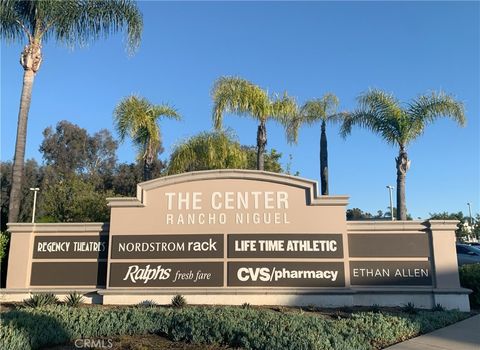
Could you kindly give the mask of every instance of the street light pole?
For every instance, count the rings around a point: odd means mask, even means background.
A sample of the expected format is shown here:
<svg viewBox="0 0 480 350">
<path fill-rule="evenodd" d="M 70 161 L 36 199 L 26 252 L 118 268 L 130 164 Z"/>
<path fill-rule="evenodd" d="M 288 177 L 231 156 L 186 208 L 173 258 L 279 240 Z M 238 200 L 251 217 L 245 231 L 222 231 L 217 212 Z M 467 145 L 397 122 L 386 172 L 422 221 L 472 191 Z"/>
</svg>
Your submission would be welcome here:
<svg viewBox="0 0 480 350">
<path fill-rule="evenodd" d="M 394 188 L 393 186 L 388 185 L 385 187 L 389 189 L 390 208 L 391 220 L 392 221 L 394 220 L 393 207 L 393 203 L 392 192 Z"/>
<path fill-rule="evenodd" d="M 471 210 L 471 204 L 469 202 L 467 203 L 469 210 L 470 226 L 473 226 L 473 220 Z"/>
<path fill-rule="evenodd" d="M 34 223 L 35 221 L 36 202 L 37 196 L 37 192 L 41 189 L 37 188 L 30 188 L 30 190 L 34 192 L 34 196 L 32 212 L 32 221 L 30 222 Z"/>
</svg>

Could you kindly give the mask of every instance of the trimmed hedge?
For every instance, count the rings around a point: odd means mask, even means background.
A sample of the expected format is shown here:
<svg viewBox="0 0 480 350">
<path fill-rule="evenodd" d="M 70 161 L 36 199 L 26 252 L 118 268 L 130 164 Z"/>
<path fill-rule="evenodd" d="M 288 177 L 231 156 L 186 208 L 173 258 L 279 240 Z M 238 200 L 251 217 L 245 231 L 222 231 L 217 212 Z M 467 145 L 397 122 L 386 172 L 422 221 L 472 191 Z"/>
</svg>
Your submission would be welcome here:
<svg viewBox="0 0 480 350">
<path fill-rule="evenodd" d="M 248 349 L 279 349 L 366 350 L 382 348 L 389 345 L 444 326 L 466 318 L 468 314 L 455 311 L 442 311 L 436 312 L 420 311 L 415 315 L 400 314 L 396 315 L 370 312 L 354 313 L 351 317 L 334 320 L 324 318 L 314 314 L 296 313 L 280 313 L 263 309 L 250 309 L 231 307 L 189 307 L 182 309 L 155 307 L 138 307 L 108 308 L 96 307 L 72 308 L 62 305 L 34 309 L 28 308 L 3 313 L 0 337 L 0 348 L 12 350 L 21 349 L 33 349 L 65 343 L 80 338 L 101 337 L 121 335 L 139 335 L 149 333 L 161 334 L 172 340 L 196 343 L 215 343 Z"/>
<path fill-rule="evenodd" d="M 459 268 L 459 272 L 460 282 L 463 287 L 471 289 L 473 292 L 469 296 L 470 303 L 472 308 L 480 308 L 480 264 L 467 264 L 469 265 L 464 265 Z"/>
</svg>

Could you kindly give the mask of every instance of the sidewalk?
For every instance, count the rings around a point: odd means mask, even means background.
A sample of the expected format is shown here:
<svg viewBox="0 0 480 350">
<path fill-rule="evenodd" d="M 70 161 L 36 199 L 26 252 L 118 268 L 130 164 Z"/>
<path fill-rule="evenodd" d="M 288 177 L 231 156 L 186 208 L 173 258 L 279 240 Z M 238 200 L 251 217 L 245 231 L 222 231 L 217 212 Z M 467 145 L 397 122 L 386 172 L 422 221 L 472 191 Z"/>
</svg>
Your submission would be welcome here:
<svg viewBox="0 0 480 350">
<path fill-rule="evenodd" d="M 409 340 L 384 349 L 385 350 L 480 350 L 480 314 L 465 320 L 427 334 Z"/>
</svg>

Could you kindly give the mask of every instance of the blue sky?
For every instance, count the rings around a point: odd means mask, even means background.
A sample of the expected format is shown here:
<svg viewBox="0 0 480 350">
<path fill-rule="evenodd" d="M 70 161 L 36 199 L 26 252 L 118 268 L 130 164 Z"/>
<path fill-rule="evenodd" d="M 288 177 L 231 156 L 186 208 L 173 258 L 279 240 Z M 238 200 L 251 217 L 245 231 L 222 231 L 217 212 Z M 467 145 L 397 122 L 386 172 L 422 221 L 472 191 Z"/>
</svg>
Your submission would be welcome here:
<svg viewBox="0 0 480 350">
<path fill-rule="evenodd" d="M 300 102 L 332 92 L 339 96 L 343 111 L 355 108 L 357 95 L 369 88 L 378 88 L 394 93 L 400 100 L 407 101 L 421 93 L 441 89 L 454 95 L 465 103 L 468 121 L 466 128 L 457 127 L 451 120 L 443 119 L 428 128 L 423 136 L 409 146 L 411 168 L 407 176 L 407 208 L 414 218 L 427 217 L 429 212 L 467 210 L 466 202 L 471 202 L 473 211 L 479 212 L 479 177 L 480 15 L 480 4 L 476 2 L 328 2 L 277 3 L 268 2 L 140 2 L 145 25 L 142 43 L 138 53 L 130 57 L 126 54 L 123 35 L 117 35 L 93 43 L 86 48 L 69 49 L 51 42 L 44 45 L 44 61 L 35 81 L 29 119 L 26 157 L 42 161 L 38 149 L 42 139 L 42 130 L 66 118 L 93 133 L 103 128 L 113 129 L 112 111 L 120 99 L 132 93 L 140 94 L 155 103 L 167 102 L 174 105 L 184 117 L 184 122 L 165 121 L 161 123 L 165 151 L 160 158 L 167 158 L 175 144 L 198 132 L 211 129 L 211 87 L 216 78 L 223 75 L 241 76 L 273 92 L 287 91 Z M 375 213 L 378 209 L 387 210 L 388 198 L 387 184 L 395 185 L 396 174 L 394 160 L 397 149 L 386 144 L 376 135 L 357 129 L 345 141 L 338 136 L 338 126 L 328 126 L 331 194 L 350 194 L 350 205 Z M 6 45 L 2 41 L 1 62 L 1 160 L 11 160 L 13 156 L 22 73 L 18 60 L 23 45 Z M 291 170 L 306 178 L 319 179 L 319 126 L 302 128 L 298 145 L 292 146 L 286 144 L 282 128 L 270 122 L 268 129 L 268 147 L 282 152 L 284 165 L 288 162 L 288 155 L 292 154 Z M 235 131 L 241 143 L 255 145 L 256 123 L 246 118 L 226 114 L 225 125 Z M 118 161 L 131 162 L 135 157 L 132 145 L 127 142 L 118 149 Z"/>
</svg>

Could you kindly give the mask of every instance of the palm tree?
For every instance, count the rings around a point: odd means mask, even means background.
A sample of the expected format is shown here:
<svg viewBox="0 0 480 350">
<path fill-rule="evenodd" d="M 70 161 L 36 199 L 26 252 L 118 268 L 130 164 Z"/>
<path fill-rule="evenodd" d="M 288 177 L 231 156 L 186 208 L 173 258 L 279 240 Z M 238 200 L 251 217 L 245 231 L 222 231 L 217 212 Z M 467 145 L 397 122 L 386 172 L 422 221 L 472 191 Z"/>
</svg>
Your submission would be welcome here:
<svg viewBox="0 0 480 350">
<path fill-rule="evenodd" d="M 51 39 L 72 46 L 76 43 L 83 44 L 126 28 L 128 33 L 128 48 L 133 52 L 139 45 L 143 26 L 142 17 L 135 3 L 129 0 L 113 0 L 109 1 L 79 0 L 60 1 L 52 0 L 34 0 L 28 1 L 2 0 L 0 4 L 0 35 L 6 40 L 12 42 L 26 40 L 27 44 L 20 56 L 20 63 L 24 70 L 23 82 L 18 119 L 12 183 L 9 206 L 9 222 L 17 221 L 19 212 L 24 163 L 28 114 L 30 106 L 34 78 L 42 62 L 42 44 Z"/>
<path fill-rule="evenodd" d="M 407 146 L 418 137 L 424 133 L 426 126 L 432 123 L 439 117 L 449 117 L 463 127 L 466 121 L 463 104 L 452 97 L 442 92 L 434 92 L 417 97 L 403 107 L 393 95 L 379 90 L 371 90 L 364 93 L 358 98 L 359 108 L 355 111 L 347 115 L 341 128 L 341 134 L 345 137 L 349 134 L 354 125 L 366 128 L 379 135 L 388 143 L 399 147 L 399 154 L 396 158 L 397 180 L 397 220 L 407 220 L 405 193 L 405 186 L 406 174 L 410 166 L 410 161 L 407 154 Z"/>
<path fill-rule="evenodd" d="M 218 132 L 202 132 L 177 145 L 174 149 L 170 157 L 168 164 L 167 173 L 170 175 L 193 171 L 216 169 L 243 169 L 247 168 L 247 153 L 235 139 L 232 133 L 222 131 Z"/>
<path fill-rule="evenodd" d="M 167 105 L 153 105 L 147 99 L 135 96 L 130 96 L 123 99 L 117 106 L 114 111 L 114 119 L 121 143 L 125 140 L 126 136 L 130 136 L 134 144 L 138 149 L 138 158 L 143 161 L 143 181 L 151 180 L 151 167 L 161 148 L 161 136 L 158 121 L 162 116 L 171 119 L 180 120 L 181 118 L 175 109 Z"/>
<path fill-rule="evenodd" d="M 320 168 L 321 190 L 322 195 L 329 195 L 328 164 L 328 154 L 326 130 L 326 126 L 327 122 L 333 123 L 342 120 L 343 114 L 341 113 L 337 114 L 336 109 L 339 103 L 338 98 L 334 95 L 329 93 L 324 95 L 322 98 L 308 101 L 303 105 L 298 115 L 291 121 L 289 134 L 293 142 L 297 142 L 299 127 L 303 124 L 311 125 L 317 122 L 321 122 L 320 151 Z"/>
<path fill-rule="evenodd" d="M 295 100 L 284 93 L 282 97 L 276 96 L 270 97 L 268 93 L 259 87 L 244 79 L 236 77 L 221 77 L 215 83 L 212 91 L 212 95 L 214 104 L 213 109 L 213 122 L 216 130 L 221 130 L 223 117 L 224 112 L 253 117 L 259 122 L 257 133 L 257 170 L 264 170 L 264 156 L 267 140 L 266 122 L 271 119 L 279 122 L 287 129 L 289 122 L 297 113 L 297 106 Z"/>
</svg>

